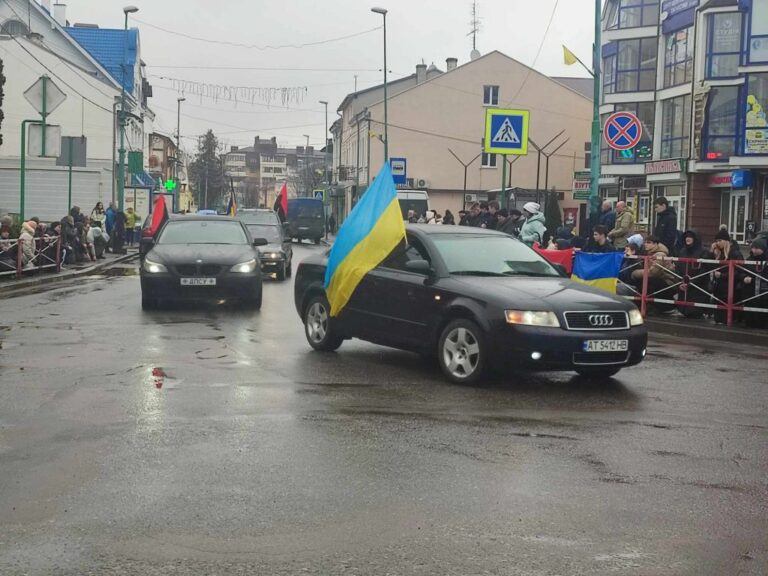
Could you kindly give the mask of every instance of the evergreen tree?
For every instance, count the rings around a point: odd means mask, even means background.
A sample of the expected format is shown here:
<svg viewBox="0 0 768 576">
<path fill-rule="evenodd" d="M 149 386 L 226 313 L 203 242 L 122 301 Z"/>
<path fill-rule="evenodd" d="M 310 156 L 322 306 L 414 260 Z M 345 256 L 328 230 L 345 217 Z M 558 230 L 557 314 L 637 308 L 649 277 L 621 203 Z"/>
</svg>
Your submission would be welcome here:
<svg viewBox="0 0 768 576">
<path fill-rule="evenodd" d="M 547 231 L 551 237 L 555 237 L 558 228 L 562 227 L 562 212 L 559 205 L 559 194 L 553 190 L 546 193 L 546 202 L 544 214 L 545 216 Z"/>
<path fill-rule="evenodd" d="M 198 207 L 206 209 L 212 206 L 216 207 L 221 205 L 224 201 L 224 195 L 229 192 L 225 180 L 223 163 L 221 155 L 222 149 L 212 130 L 209 129 L 207 133 L 198 138 L 198 150 L 194 160 L 190 165 L 190 182 L 196 186 L 198 198 Z"/>
</svg>

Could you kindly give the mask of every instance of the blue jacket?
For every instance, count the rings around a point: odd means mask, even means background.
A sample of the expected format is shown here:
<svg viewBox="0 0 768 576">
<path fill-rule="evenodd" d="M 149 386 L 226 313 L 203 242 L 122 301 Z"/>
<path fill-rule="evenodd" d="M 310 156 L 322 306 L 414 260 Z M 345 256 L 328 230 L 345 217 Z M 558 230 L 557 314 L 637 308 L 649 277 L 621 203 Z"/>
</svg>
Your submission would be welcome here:
<svg viewBox="0 0 768 576">
<path fill-rule="evenodd" d="M 616 212 L 612 210 L 600 213 L 599 221 L 600 225 L 605 226 L 609 232 L 615 228 L 616 216 Z"/>
<path fill-rule="evenodd" d="M 107 233 L 109 234 L 111 233 L 115 223 L 116 213 L 112 207 L 108 207 L 106 211 L 105 225 Z"/>
</svg>

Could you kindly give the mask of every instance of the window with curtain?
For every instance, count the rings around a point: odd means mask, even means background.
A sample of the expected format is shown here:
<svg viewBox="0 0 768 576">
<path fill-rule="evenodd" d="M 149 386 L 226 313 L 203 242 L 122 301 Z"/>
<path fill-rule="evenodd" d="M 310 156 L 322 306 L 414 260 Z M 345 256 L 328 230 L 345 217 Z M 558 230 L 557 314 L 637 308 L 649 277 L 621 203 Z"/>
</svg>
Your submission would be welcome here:
<svg viewBox="0 0 768 576">
<path fill-rule="evenodd" d="M 609 74 L 615 81 L 612 91 L 618 93 L 625 92 L 648 91 L 656 89 L 656 67 L 658 38 L 645 38 L 641 39 L 626 40 L 618 42 L 618 52 L 615 61 L 615 69 Z"/>
<path fill-rule="evenodd" d="M 691 95 L 687 95 L 663 101 L 662 111 L 661 158 L 686 158 L 689 154 L 689 148 L 691 128 Z"/>
<path fill-rule="evenodd" d="M 737 144 L 739 105 L 739 87 L 721 87 L 713 88 L 710 92 L 705 126 L 704 145 L 702 151 L 704 160 L 716 160 L 728 158 L 736 154 Z"/>
<path fill-rule="evenodd" d="M 693 30 L 692 27 L 665 35 L 664 40 L 665 44 L 664 57 L 664 87 L 666 88 L 692 82 L 693 76 L 694 46 Z"/>
<path fill-rule="evenodd" d="M 738 76 L 738 68 L 740 64 L 741 56 L 742 28 L 742 14 L 738 12 L 711 14 L 708 21 L 709 25 L 708 42 L 707 46 L 706 73 L 706 78 L 728 78 Z"/>
</svg>

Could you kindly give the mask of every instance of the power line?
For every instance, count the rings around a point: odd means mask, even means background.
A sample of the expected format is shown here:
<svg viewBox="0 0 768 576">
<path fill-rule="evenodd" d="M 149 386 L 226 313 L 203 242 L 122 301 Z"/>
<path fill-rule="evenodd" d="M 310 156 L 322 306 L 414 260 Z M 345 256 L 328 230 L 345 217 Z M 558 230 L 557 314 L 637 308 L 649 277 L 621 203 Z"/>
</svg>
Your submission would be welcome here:
<svg viewBox="0 0 768 576">
<path fill-rule="evenodd" d="M 508 103 L 511 104 L 515 101 L 525 86 L 541 54 L 555 16 L 559 4 L 559 0 L 555 0 L 555 2 L 546 28 L 540 44 L 533 62 L 527 71 L 523 81 L 515 95 Z"/>
<path fill-rule="evenodd" d="M 368 34 L 381 29 L 381 26 L 343 36 L 317 41 L 300 44 L 274 45 L 258 45 L 227 41 L 198 37 L 161 27 L 136 18 L 132 20 L 144 25 L 164 32 L 164 33 L 182 37 L 191 40 L 203 42 L 211 44 L 222 45 L 241 48 L 260 50 L 260 51 L 286 49 L 290 48 L 297 49 L 316 46 L 344 40 L 353 38 Z"/>
<path fill-rule="evenodd" d="M 253 71 L 260 71 L 315 72 L 348 72 L 357 73 L 364 72 L 379 73 L 379 69 L 332 68 L 308 68 L 286 67 L 241 66 L 205 66 L 183 65 L 156 65 L 148 64 L 147 68 L 164 69 L 186 69 L 209 70 Z"/>
</svg>

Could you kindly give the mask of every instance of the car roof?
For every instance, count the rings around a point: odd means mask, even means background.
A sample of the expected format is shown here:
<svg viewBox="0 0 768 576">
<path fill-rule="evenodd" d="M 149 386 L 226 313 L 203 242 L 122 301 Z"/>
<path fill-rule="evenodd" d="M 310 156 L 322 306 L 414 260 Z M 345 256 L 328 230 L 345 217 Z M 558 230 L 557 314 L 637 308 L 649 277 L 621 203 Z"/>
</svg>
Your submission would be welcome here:
<svg viewBox="0 0 768 576">
<path fill-rule="evenodd" d="M 171 221 L 181 221 L 185 222 L 194 221 L 219 221 L 240 222 L 233 218 L 227 216 L 223 216 L 205 215 L 196 214 L 194 215 L 188 215 L 183 218 L 172 218 Z"/>
<path fill-rule="evenodd" d="M 502 232 L 481 228 L 467 226 L 447 225 L 413 224 L 406 224 L 406 231 L 429 236 L 449 235 L 484 236 L 509 236 Z"/>
</svg>

